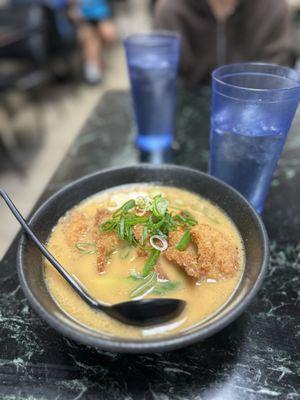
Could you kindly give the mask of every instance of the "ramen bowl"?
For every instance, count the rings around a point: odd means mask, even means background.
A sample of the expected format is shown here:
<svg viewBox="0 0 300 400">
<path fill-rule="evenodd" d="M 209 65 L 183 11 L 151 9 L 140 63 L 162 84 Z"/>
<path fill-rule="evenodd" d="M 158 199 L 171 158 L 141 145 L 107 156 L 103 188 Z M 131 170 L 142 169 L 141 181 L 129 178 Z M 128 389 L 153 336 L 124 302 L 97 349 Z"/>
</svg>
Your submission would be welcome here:
<svg viewBox="0 0 300 400">
<path fill-rule="evenodd" d="M 262 284 L 267 267 L 269 254 L 267 234 L 261 219 L 246 199 L 231 187 L 208 175 L 192 169 L 171 165 L 158 166 L 144 164 L 127 167 L 100 171 L 82 178 L 69 184 L 50 197 L 35 213 L 30 221 L 30 225 L 41 241 L 46 242 L 59 219 L 70 209 L 90 196 L 106 190 L 123 185 L 148 183 L 158 185 L 171 186 L 195 193 L 216 205 L 233 221 L 241 236 L 245 251 L 245 266 L 242 276 L 234 293 L 226 303 L 215 313 L 210 317 L 184 331 L 168 336 L 162 336 L 151 338 L 135 339 L 114 337 L 103 332 L 92 329 L 76 320 L 66 313 L 52 298 L 46 285 L 44 277 L 44 259 L 32 242 L 25 235 L 21 238 L 18 251 L 18 272 L 21 285 L 26 296 L 31 305 L 46 322 L 60 333 L 78 342 L 110 351 L 119 352 L 137 353 L 166 351 L 183 347 L 204 339 L 223 329 L 240 315 L 254 298 Z"/>
</svg>

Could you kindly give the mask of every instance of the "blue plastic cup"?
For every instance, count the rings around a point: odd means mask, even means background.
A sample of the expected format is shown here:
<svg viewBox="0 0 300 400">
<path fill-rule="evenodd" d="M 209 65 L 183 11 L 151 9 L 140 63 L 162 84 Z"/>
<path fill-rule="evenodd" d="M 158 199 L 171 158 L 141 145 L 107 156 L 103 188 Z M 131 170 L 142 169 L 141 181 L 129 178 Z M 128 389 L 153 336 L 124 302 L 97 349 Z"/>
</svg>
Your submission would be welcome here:
<svg viewBox="0 0 300 400">
<path fill-rule="evenodd" d="M 261 63 L 244 63 L 221 66 L 212 72 L 212 105 L 210 143 L 210 173 L 231 185 L 235 188 L 249 200 L 259 213 L 262 211 L 276 165 L 281 153 L 292 121 L 300 99 L 300 75 L 295 71 L 286 67 Z"/>
<path fill-rule="evenodd" d="M 174 107 L 180 43 L 179 37 L 176 33 L 164 31 L 165 32 L 155 31 L 148 34 L 135 34 L 126 38 L 124 42 L 131 85 L 131 89 L 135 119 L 137 128 L 137 135 L 136 142 L 140 150 L 152 152 L 164 150 L 171 146 L 173 140 L 174 122 Z"/>
</svg>

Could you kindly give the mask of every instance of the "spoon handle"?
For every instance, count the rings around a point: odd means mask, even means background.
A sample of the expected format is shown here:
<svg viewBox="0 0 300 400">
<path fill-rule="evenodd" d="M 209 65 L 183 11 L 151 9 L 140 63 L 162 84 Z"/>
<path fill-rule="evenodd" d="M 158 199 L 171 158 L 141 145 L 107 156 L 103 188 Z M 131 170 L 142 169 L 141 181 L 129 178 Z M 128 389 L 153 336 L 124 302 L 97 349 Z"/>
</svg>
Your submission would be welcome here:
<svg viewBox="0 0 300 400">
<path fill-rule="evenodd" d="M 10 210 L 26 232 L 27 234 L 38 248 L 44 256 L 56 269 L 70 285 L 77 293 L 81 298 L 87 302 L 90 306 L 100 308 L 101 306 L 96 300 L 91 297 L 81 285 L 77 279 L 73 278 L 53 256 L 42 243 L 35 235 L 16 207 L 10 198 L 4 190 L 0 187 L 0 195 L 6 203 Z"/>
</svg>

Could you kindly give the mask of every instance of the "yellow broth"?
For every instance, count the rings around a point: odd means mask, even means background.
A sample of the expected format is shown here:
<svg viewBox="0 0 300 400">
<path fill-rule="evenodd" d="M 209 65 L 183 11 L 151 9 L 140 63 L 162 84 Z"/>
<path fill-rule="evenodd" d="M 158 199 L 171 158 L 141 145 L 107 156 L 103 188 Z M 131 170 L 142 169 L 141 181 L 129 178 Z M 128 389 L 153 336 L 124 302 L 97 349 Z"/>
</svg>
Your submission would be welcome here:
<svg viewBox="0 0 300 400">
<path fill-rule="evenodd" d="M 75 212 L 83 212 L 92 226 L 98 209 L 107 208 L 112 211 L 117 209 L 127 200 L 141 196 L 148 196 L 152 197 L 159 193 L 163 194 L 170 202 L 169 210 L 174 212 L 183 209 L 190 211 L 198 223 L 206 223 L 226 236 L 238 250 L 238 269 L 232 277 L 215 281 L 210 279 L 198 281 L 188 276 L 181 267 L 169 261 L 164 257 L 160 256 L 160 264 L 171 280 L 179 283 L 178 288 L 161 295 L 148 294 L 147 297 L 171 297 L 185 300 L 187 305 L 183 313 L 177 318 L 165 324 L 148 328 L 139 328 L 123 324 L 99 312 L 94 311 L 81 300 L 51 265 L 45 262 L 45 280 L 50 293 L 54 300 L 67 314 L 83 324 L 106 335 L 121 338 L 136 339 L 151 338 L 164 335 L 173 335 L 203 321 L 218 311 L 230 298 L 237 286 L 244 268 L 244 256 L 242 240 L 235 226 L 228 216 L 215 205 L 193 193 L 173 187 L 146 185 L 128 185 L 100 193 L 87 199 L 75 207 L 59 220 L 48 241 L 48 248 L 66 269 L 80 280 L 90 294 L 100 300 L 111 304 L 129 300 L 131 292 L 139 283 L 128 278 L 131 272 L 141 272 L 146 259 L 137 256 L 136 249 L 123 247 L 117 249 L 110 256 L 105 272 L 100 275 L 97 269 L 97 254 L 83 254 L 73 245 L 67 242 L 64 231 L 70 222 L 70 215 Z M 80 242 L 93 242 L 92 232 L 83 233 Z"/>
</svg>

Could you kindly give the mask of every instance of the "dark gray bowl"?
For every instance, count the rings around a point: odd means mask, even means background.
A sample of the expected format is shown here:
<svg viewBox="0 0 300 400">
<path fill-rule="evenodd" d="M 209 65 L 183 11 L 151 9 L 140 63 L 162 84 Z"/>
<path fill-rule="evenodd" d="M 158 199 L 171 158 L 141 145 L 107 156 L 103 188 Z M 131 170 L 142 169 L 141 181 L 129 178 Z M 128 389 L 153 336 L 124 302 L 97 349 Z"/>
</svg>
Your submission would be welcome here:
<svg viewBox="0 0 300 400">
<path fill-rule="evenodd" d="M 101 171 L 82 178 L 64 187 L 50 198 L 39 208 L 31 219 L 30 225 L 40 239 L 45 242 L 59 218 L 75 205 L 87 197 L 105 189 L 124 184 L 150 182 L 174 186 L 192 191 L 212 201 L 224 210 L 234 222 L 239 230 L 244 242 L 246 253 L 246 266 L 240 285 L 231 300 L 213 317 L 183 333 L 172 337 L 140 341 L 115 339 L 88 328 L 73 320 L 58 307 L 49 294 L 43 279 L 43 260 L 41 255 L 34 245 L 24 235 L 21 239 L 18 252 L 18 270 L 20 282 L 26 296 L 33 307 L 47 323 L 59 332 L 79 342 L 111 351 L 136 353 L 164 351 L 182 347 L 204 339 L 225 327 L 240 315 L 254 297 L 262 284 L 267 267 L 269 253 L 268 248 L 268 238 L 262 221 L 247 201 L 235 190 L 213 177 L 192 169 L 170 165 L 156 166 L 143 164 L 135 166 Z"/>
</svg>

